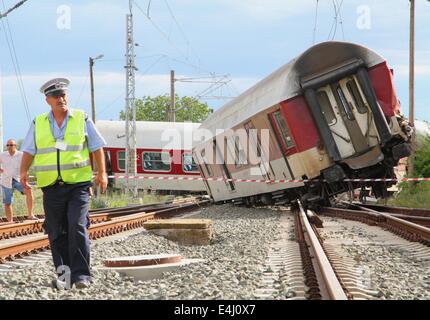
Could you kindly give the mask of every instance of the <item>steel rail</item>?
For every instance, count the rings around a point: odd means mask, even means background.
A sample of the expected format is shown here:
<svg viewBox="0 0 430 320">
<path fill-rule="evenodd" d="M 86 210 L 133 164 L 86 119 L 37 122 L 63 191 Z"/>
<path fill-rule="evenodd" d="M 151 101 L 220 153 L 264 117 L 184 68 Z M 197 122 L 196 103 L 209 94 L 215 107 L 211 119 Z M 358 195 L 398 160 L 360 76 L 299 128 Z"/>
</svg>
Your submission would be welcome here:
<svg viewBox="0 0 430 320">
<path fill-rule="evenodd" d="M 91 216 L 93 214 L 106 213 L 122 212 L 129 211 L 134 211 L 136 212 L 143 211 L 149 207 L 150 208 L 156 206 L 165 206 L 174 203 L 179 203 L 188 201 L 191 199 L 200 199 L 198 198 L 186 198 L 180 199 L 171 200 L 155 203 L 146 204 L 142 205 L 131 205 L 123 207 L 113 208 L 104 208 L 90 209 L 89 212 Z M 28 222 L 24 216 L 14 216 L 14 223 L 24 223 Z M 0 220 L 0 226 L 6 225 L 10 225 L 11 223 L 7 221 L 5 217 L 1 217 Z M 38 215 L 36 216 L 43 220 L 44 215 Z"/>
<path fill-rule="evenodd" d="M 352 204 L 367 208 L 375 210 L 381 212 L 396 214 L 401 214 L 406 216 L 423 217 L 429 217 L 430 219 L 430 209 L 414 208 L 398 207 L 386 206 L 374 204 L 367 204 L 355 203 L 355 202 Z"/>
<path fill-rule="evenodd" d="M 330 299 L 337 300 L 349 300 L 333 269 L 329 260 L 326 255 L 318 238 L 314 230 L 308 220 L 308 218 L 304 210 L 300 204 L 300 209 L 298 213 L 303 227 L 305 235 L 307 235 L 309 240 L 309 244 L 313 250 L 315 255 L 314 257 L 319 267 L 319 270 L 324 280 L 324 284 L 326 288 Z"/>
<path fill-rule="evenodd" d="M 380 212 L 367 208 L 362 208 L 362 210 L 356 210 L 339 208 L 323 207 L 320 212 L 323 214 L 331 214 L 338 217 L 360 221 L 364 223 L 377 225 L 380 226 L 385 227 L 389 230 L 406 238 L 412 241 L 419 241 L 427 245 L 430 245 L 430 228 L 393 216 L 392 214 Z"/>
<path fill-rule="evenodd" d="M 354 208 L 358 208 L 361 210 L 365 210 L 371 212 L 379 212 L 383 213 L 388 214 L 393 217 L 399 218 L 425 227 L 430 227 L 430 210 L 422 209 L 418 209 L 398 207 L 387 207 L 380 205 L 364 205 L 360 203 L 351 203 L 353 204 L 348 203 L 349 207 Z"/>
<path fill-rule="evenodd" d="M 27 239 L 19 242 L 15 242 L 10 244 L 4 245 L 0 245 L 0 264 L 4 258 L 11 257 L 22 254 L 27 254 L 41 250 L 49 247 L 49 241 L 47 235 L 41 235 L 31 238 L 33 239 Z"/>
<path fill-rule="evenodd" d="M 389 213 L 392 217 L 395 217 L 399 218 L 403 220 L 409 221 L 416 224 L 426 227 L 430 227 L 430 217 L 417 216 L 405 215 L 403 214 Z"/>
<path fill-rule="evenodd" d="M 365 208 L 360 206 L 359 207 L 364 209 L 365 210 L 373 213 L 378 214 L 386 219 L 388 223 L 402 228 L 405 230 L 420 236 L 424 238 L 425 239 L 430 241 L 430 228 L 409 221 L 396 217 L 391 214 L 383 212 L 380 212 L 369 208 Z"/>
<path fill-rule="evenodd" d="M 97 224 L 95 223 L 105 222 L 118 217 L 130 214 L 159 210 L 186 202 L 184 203 L 194 200 L 193 198 L 176 201 L 170 201 L 130 207 L 124 207 L 109 209 L 103 211 L 99 210 L 95 212 L 91 210 L 89 216 L 91 224 Z M 30 220 L 23 222 L 0 224 L 0 240 L 12 238 L 43 232 L 43 227 L 44 219 L 40 219 L 36 221 Z"/>
</svg>

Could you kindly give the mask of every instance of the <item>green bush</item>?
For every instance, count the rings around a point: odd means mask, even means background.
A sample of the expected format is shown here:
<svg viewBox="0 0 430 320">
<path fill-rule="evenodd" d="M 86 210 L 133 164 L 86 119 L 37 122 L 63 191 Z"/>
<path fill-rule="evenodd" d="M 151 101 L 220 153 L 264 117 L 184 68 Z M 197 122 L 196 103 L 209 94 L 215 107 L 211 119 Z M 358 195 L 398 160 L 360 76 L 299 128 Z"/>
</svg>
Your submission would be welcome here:
<svg viewBox="0 0 430 320">
<path fill-rule="evenodd" d="M 399 191 L 396 196 L 388 201 L 388 205 L 416 208 L 430 208 L 430 181 L 424 181 L 422 182 L 417 182 L 412 184 L 409 182 L 403 182 L 399 184 Z M 414 177 L 430 177 L 430 137 L 428 136 L 417 135 L 417 145 L 418 147 L 414 161 Z"/>
<path fill-rule="evenodd" d="M 388 201 L 388 205 L 404 207 L 417 208 L 430 208 L 430 182 L 424 181 L 416 183 L 411 187 L 409 182 L 403 182 L 399 184 L 399 193 L 393 198 Z"/>
<path fill-rule="evenodd" d="M 414 176 L 417 177 L 430 177 L 430 137 L 425 137 L 423 144 L 423 146 L 417 150 L 414 163 Z"/>
</svg>

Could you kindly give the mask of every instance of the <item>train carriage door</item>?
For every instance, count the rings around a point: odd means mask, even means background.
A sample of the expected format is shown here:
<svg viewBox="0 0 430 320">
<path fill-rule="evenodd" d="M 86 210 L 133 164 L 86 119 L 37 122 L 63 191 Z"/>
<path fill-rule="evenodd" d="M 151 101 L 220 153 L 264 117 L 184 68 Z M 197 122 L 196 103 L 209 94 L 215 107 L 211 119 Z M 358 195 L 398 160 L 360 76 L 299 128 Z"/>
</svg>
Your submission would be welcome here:
<svg viewBox="0 0 430 320">
<path fill-rule="evenodd" d="M 370 109 L 369 105 L 367 101 L 359 83 L 355 75 L 352 75 L 339 81 L 339 84 L 345 94 L 346 99 L 351 108 L 358 125 L 367 142 L 369 146 L 374 146 L 379 144 L 379 138 L 375 124 L 373 114 Z"/>
<path fill-rule="evenodd" d="M 359 126 L 353 110 L 354 108 L 350 101 L 347 100 L 345 91 L 340 82 L 338 82 L 331 85 L 332 92 L 334 96 L 342 119 L 349 134 L 351 141 L 356 153 L 361 153 L 367 150 L 369 146 Z"/>
<path fill-rule="evenodd" d="M 225 181 L 226 186 L 228 187 L 229 191 L 235 191 L 236 189 L 234 182 L 232 180 L 232 176 L 226 164 L 226 160 L 225 157 L 224 152 L 222 152 L 220 148 L 216 142 L 216 139 L 214 139 L 213 142 L 215 156 L 216 162 L 220 164 L 223 174 L 224 178 L 229 180 L 230 181 Z"/>
<path fill-rule="evenodd" d="M 369 149 L 369 144 L 358 123 L 354 110 L 354 106 L 347 98 L 345 91 L 339 81 L 330 85 L 323 86 L 317 90 L 316 96 L 325 120 L 326 121 L 342 158 L 347 158 L 357 153 L 362 153 Z"/>
<path fill-rule="evenodd" d="M 193 158 L 197 161 L 198 165 L 197 166 L 199 170 L 200 174 L 203 179 L 203 182 L 206 187 L 206 188 L 211 195 L 212 191 L 207 180 L 204 178 L 208 178 L 213 175 L 212 172 L 208 166 L 208 162 L 205 155 L 205 150 L 203 149 L 200 153 L 200 159 L 197 152 L 193 152 Z M 207 174 L 205 177 L 205 171 L 203 170 L 203 166 L 205 166 Z"/>
<path fill-rule="evenodd" d="M 269 161 L 269 155 L 267 154 L 269 146 L 268 145 L 266 149 L 261 147 L 261 142 L 256 129 L 252 122 L 249 121 L 243 125 L 246 131 L 248 136 L 249 142 L 248 153 L 251 149 L 256 150 L 256 156 L 260 158 L 260 162 L 259 166 L 263 177 L 267 180 L 273 179 L 274 174 Z"/>
</svg>

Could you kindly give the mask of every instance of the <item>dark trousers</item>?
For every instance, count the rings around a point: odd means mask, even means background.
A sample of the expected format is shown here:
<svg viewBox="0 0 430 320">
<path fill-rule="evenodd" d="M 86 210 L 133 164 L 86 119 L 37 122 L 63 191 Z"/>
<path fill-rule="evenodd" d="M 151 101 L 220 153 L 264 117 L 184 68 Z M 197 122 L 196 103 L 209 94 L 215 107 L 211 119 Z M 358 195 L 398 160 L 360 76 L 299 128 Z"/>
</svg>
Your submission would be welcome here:
<svg viewBox="0 0 430 320">
<path fill-rule="evenodd" d="M 52 186 L 42 188 L 45 217 L 44 229 L 48 236 L 51 248 L 53 260 L 56 270 L 61 266 L 67 266 L 70 270 L 72 284 L 80 280 L 90 280 L 90 242 L 87 230 L 89 226 L 89 190 L 91 183 L 84 183 L 59 185 L 58 183 Z"/>
</svg>

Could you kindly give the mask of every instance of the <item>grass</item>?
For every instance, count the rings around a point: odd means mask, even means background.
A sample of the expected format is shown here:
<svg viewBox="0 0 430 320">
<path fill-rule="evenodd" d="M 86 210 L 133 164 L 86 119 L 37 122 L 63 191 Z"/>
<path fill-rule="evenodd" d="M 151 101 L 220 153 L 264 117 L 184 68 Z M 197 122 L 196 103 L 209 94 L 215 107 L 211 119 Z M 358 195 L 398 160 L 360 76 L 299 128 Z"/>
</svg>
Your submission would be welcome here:
<svg viewBox="0 0 430 320">
<path fill-rule="evenodd" d="M 140 190 L 136 199 L 126 194 L 121 190 L 107 190 L 105 194 L 102 194 L 97 197 L 94 196 L 91 200 L 91 209 L 102 208 L 111 208 L 120 207 L 137 204 L 146 204 L 159 202 L 168 200 L 169 196 L 165 196 L 149 194 Z M 26 197 L 15 190 L 13 200 L 13 208 L 14 216 L 27 216 L 27 208 L 25 198 Z M 41 189 L 33 189 L 34 199 L 34 211 L 35 215 L 44 215 L 43 206 L 43 195 Z M 4 208 L 1 208 L 0 217 L 5 217 Z"/>
<path fill-rule="evenodd" d="M 102 208 L 111 208 L 120 207 L 137 204 L 147 204 L 165 201 L 170 197 L 166 196 L 149 194 L 143 191 L 138 191 L 138 197 L 134 198 L 127 194 L 122 190 L 107 190 L 106 194 L 102 194 L 97 197 L 93 197 L 91 203 L 91 209 Z"/>
<path fill-rule="evenodd" d="M 399 186 L 400 191 L 395 197 L 388 200 L 387 204 L 391 206 L 396 206 L 414 208 L 430 208 L 430 182 L 417 182 L 411 189 L 408 182 L 402 182 Z"/>
<path fill-rule="evenodd" d="M 13 196 L 13 201 L 12 205 L 13 211 L 14 216 L 26 216 L 27 214 L 26 197 L 19 192 L 15 190 Z M 33 194 L 34 198 L 33 209 L 35 215 L 44 214 L 42 197 L 43 197 L 41 189 L 33 189 Z M 0 217 L 5 217 L 4 205 L 2 204 L 0 213 Z"/>
</svg>

